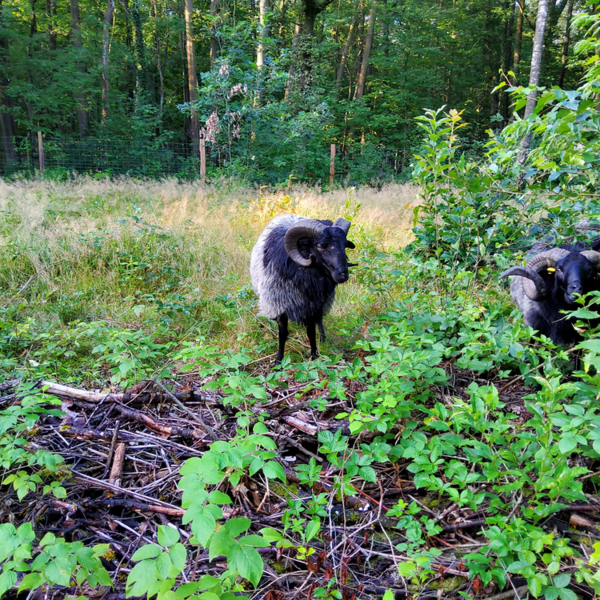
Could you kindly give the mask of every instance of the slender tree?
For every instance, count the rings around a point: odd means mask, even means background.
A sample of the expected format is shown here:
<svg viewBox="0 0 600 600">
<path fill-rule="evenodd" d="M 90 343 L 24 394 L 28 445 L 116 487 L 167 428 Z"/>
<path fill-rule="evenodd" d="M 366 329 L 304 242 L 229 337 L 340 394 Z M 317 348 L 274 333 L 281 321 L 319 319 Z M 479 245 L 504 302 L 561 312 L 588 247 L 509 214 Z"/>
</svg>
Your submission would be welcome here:
<svg viewBox="0 0 600 600">
<path fill-rule="evenodd" d="M 561 64 L 558 81 L 558 86 L 562 88 L 564 84 L 568 54 L 570 45 L 570 32 L 574 0 L 569 0 L 567 11 L 565 30 L 565 37 L 563 42 L 562 51 Z"/>
<path fill-rule="evenodd" d="M 514 46 L 512 70 L 514 74 L 513 86 L 517 85 L 518 81 L 521 56 L 522 42 L 523 33 L 524 15 L 525 6 L 524 5 L 524 0 L 517 0 L 517 5 L 516 9 L 517 11 L 516 26 Z"/>
<path fill-rule="evenodd" d="M 342 52 L 339 66 L 337 71 L 335 87 L 336 91 L 339 91 L 342 81 L 347 62 L 348 56 L 352 43 L 355 31 L 357 27 L 360 12 L 359 7 L 360 3 L 358 2 L 354 5 L 353 16 L 353 20 L 349 28 L 347 38 L 344 46 Z"/>
<path fill-rule="evenodd" d="M 195 47 L 192 28 L 192 20 L 193 4 L 192 0 L 185 0 L 185 16 L 186 38 L 186 47 L 188 70 L 188 78 L 189 100 L 192 105 L 191 128 L 191 136 L 193 143 L 193 148 L 194 156 L 199 155 L 199 123 L 197 111 L 194 106 L 197 99 L 197 77 L 196 66 Z"/>
<path fill-rule="evenodd" d="M 102 121 L 104 125 L 109 117 L 109 54 L 110 30 L 114 8 L 114 0 L 107 0 L 107 7 L 104 18 L 102 56 Z"/>
<path fill-rule="evenodd" d="M 16 160 L 13 138 L 16 132 L 15 121 L 12 111 L 14 107 L 13 99 L 8 90 L 10 84 L 7 74 L 10 69 L 9 43 L 5 33 L 3 12 L 4 10 L 3 1 L 0 0 L 0 124 L 3 143 L 4 156 L 5 162 L 9 165 Z"/>
<path fill-rule="evenodd" d="M 210 48 L 210 65 L 212 70 L 215 65 L 218 54 L 218 40 L 215 34 L 216 30 L 216 19 L 218 15 L 219 9 L 219 0 L 210 0 L 210 10 L 212 18 Z"/>
<path fill-rule="evenodd" d="M 85 137 L 88 132 L 88 114 L 86 108 L 86 98 L 84 88 L 84 80 L 86 69 L 84 62 L 81 59 L 82 49 L 81 24 L 80 17 L 79 0 L 70 0 L 70 6 L 72 29 L 72 42 L 76 57 L 76 69 L 79 75 L 78 81 L 76 83 L 77 116 L 79 132 L 80 137 Z"/>
<path fill-rule="evenodd" d="M 265 41 L 268 36 L 267 15 L 270 8 L 270 4 L 269 0 L 259 0 L 260 22 L 259 41 L 257 49 L 257 67 L 260 71 L 264 63 L 265 55 Z"/>
<path fill-rule="evenodd" d="M 548 0 L 539 0 L 535 29 L 529 82 L 528 86 L 531 90 L 528 96 L 524 116 L 525 119 L 532 115 L 534 111 L 537 99 L 537 85 L 538 87 L 541 72 L 543 47 L 544 43 L 544 33 L 546 25 L 548 12 Z M 520 148 L 517 160 L 521 165 L 525 163 L 531 142 L 531 133 L 529 132 L 525 137 Z"/>
<path fill-rule="evenodd" d="M 367 31 L 365 45 L 362 57 L 361 65 L 357 83 L 354 96 L 355 101 L 359 99 L 363 96 L 367 74 L 367 72 L 370 56 L 374 35 L 376 16 L 376 6 L 373 2 L 369 15 L 369 23 Z"/>
</svg>

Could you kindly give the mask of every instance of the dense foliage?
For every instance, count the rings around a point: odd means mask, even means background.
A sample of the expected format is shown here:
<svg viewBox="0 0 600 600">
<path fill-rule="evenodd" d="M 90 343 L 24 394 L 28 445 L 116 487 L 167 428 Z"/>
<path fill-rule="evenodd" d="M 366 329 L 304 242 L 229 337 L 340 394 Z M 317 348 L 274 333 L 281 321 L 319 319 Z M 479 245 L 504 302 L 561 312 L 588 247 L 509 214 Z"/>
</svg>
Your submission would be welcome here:
<svg viewBox="0 0 600 600">
<path fill-rule="evenodd" d="M 290 173 L 301 179 L 327 179 L 329 147 L 332 142 L 346 158 L 337 175 L 365 181 L 401 176 L 410 164 L 421 136 L 413 121 L 424 107 L 436 109 L 443 105 L 464 110 L 463 118 L 470 123 L 469 144 L 478 152 L 486 128 L 509 122 L 512 112 L 506 90 L 496 87 L 503 82 L 527 84 L 537 3 L 533 1 L 488 0 L 316 1 L 195 0 L 187 31 L 184 0 L 131 1 L 49 0 L 43 5 L 36 1 L 4 0 L 0 10 L 0 73 L 2 89 L 1 119 L 5 162 L 25 144 L 7 139 L 41 131 L 47 136 L 142 140 L 148 149 L 158 142 L 185 142 L 204 134 L 209 144 L 209 167 L 227 167 L 261 182 L 285 180 Z M 582 59 L 573 55 L 574 42 L 580 37 L 570 17 L 588 10 L 577 0 L 551 0 L 546 30 L 541 84 L 573 90 L 582 74 Z M 109 147 L 95 146 L 82 152 L 111 155 Z M 94 168 L 88 163 L 73 163 L 80 171 Z M 128 147 L 112 153 L 129 156 Z M 167 159 L 155 148 L 157 161 Z M 114 172 L 128 172 L 123 163 Z M 196 124 L 192 111 L 197 111 L 200 130 Z"/>
</svg>

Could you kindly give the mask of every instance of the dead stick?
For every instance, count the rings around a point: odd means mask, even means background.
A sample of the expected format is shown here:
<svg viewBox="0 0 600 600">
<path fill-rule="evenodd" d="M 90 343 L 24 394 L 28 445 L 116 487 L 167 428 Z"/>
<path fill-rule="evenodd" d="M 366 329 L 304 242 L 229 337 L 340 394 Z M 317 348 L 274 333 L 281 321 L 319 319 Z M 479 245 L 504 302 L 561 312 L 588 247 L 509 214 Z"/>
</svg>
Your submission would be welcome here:
<svg viewBox="0 0 600 600">
<path fill-rule="evenodd" d="M 113 464 L 109 478 L 109 483 L 118 487 L 120 487 L 120 479 L 123 467 L 124 459 L 125 458 L 126 444 L 122 442 L 117 444 L 115 453 L 114 454 L 114 459 Z"/>
<path fill-rule="evenodd" d="M 169 437 L 173 435 L 178 435 L 185 439 L 202 440 L 207 433 L 194 429 L 163 425 L 150 416 L 136 409 L 124 406 L 123 404 L 116 402 L 112 405 L 124 416 L 127 416 L 146 425 L 150 429 Z"/>
<path fill-rule="evenodd" d="M 111 507 L 122 507 L 145 511 L 158 513 L 176 517 L 181 517 L 186 513 L 185 509 L 169 508 L 152 504 L 144 503 L 131 500 L 115 498 L 102 498 L 101 500 L 104 506 Z"/>
<path fill-rule="evenodd" d="M 459 523 L 455 523 L 448 525 L 444 526 L 442 529 L 443 532 L 452 531 L 459 529 L 478 527 L 482 526 L 486 524 L 486 520 L 476 520 L 472 521 L 466 521 Z"/>
<path fill-rule="evenodd" d="M 101 477 L 101 480 L 105 478 L 110 468 L 114 451 L 119 435 L 120 421 L 116 419 L 111 445 L 108 456 L 104 471 Z"/>
<path fill-rule="evenodd" d="M 95 486 L 104 489 L 108 489 L 114 492 L 132 496 L 151 504 L 155 504 L 174 509 L 179 509 L 179 507 L 157 499 L 149 497 L 143 494 L 105 482 L 90 476 L 75 471 L 71 471 L 75 477 Z"/>
<path fill-rule="evenodd" d="M 216 440 L 220 440 L 220 437 L 215 430 L 208 426 L 187 407 L 181 402 L 164 386 L 159 382 L 155 380 L 151 380 L 161 389 L 181 408 L 186 412 L 198 423 Z"/>
<path fill-rule="evenodd" d="M 528 591 L 528 586 L 526 585 L 496 595 L 485 598 L 482 600 L 504 600 L 513 597 L 520 597 L 520 595 Z"/>
</svg>

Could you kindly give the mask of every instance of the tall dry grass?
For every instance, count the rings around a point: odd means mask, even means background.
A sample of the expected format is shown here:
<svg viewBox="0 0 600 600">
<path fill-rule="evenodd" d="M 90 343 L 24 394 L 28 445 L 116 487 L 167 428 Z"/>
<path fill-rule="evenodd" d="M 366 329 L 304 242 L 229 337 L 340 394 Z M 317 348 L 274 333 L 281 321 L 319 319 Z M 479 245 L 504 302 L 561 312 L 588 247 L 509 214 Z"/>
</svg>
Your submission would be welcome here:
<svg viewBox="0 0 600 600">
<path fill-rule="evenodd" d="M 283 191 L 245 187 L 230 179 L 212 183 L 120 179 L 114 180 L 82 177 L 70 182 L 36 181 L 0 182 L 0 291 L 6 302 L 20 296 L 27 300 L 30 313 L 40 320 L 66 325 L 70 320 L 116 319 L 133 325 L 153 316 L 160 301 L 193 306 L 189 314 L 174 315 L 173 327 L 192 321 L 202 324 L 204 333 L 219 331 L 224 343 L 235 345 L 241 336 L 260 327 L 251 311 L 238 310 L 235 329 L 231 327 L 231 305 L 225 297 L 249 292 L 249 256 L 254 243 L 263 227 L 277 214 L 292 212 L 314 218 L 335 218 L 354 213 L 351 236 L 358 248 L 350 254 L 353 260 L 399 249 L 410 242 L 413 210 L 419 199 L 415 187 L 391 184 L 378 191 L 370 188 L 326 191 L 304 185 L 293 185 Z M 368 290 L 354 277 L 340 288 L 333 318 L 367 309 Z M 132 312 L 134 307 L 145 306 L 142 316 Z"/>
</svg>

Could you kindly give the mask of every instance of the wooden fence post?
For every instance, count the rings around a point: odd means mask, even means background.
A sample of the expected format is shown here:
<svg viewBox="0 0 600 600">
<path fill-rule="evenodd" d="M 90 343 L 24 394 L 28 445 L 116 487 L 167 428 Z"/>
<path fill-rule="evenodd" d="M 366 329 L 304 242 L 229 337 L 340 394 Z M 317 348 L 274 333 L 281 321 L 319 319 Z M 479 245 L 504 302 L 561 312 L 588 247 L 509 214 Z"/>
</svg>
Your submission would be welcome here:
<svg viewBox="0 0 600 600">
<path fill-rule="evenodd" d="M 206 174 L 206 158 L 205 141 L 204 139 L 200 139 L 200 156 L 201 162 L 200 166 L 201 178 L 205 180 Z"/>
<path fill-rule="evenodd" d="M 335 168 L 335 160 L 336 148 L 335 144 L 331 144 L 331 152 L 330 157 L 331 155 L 330 164 L 330 173 L 329 182 L 332 183 L 334 182 Z"/>
<path fill-rule="evenodd" d="M 43 177 L 45 168 L 45 161 L 43 145 L 43 141 L 42 132 L 38 130 L 37 134 L 38 138 L 39 163 L 39 166 Z"/>
</svg>

